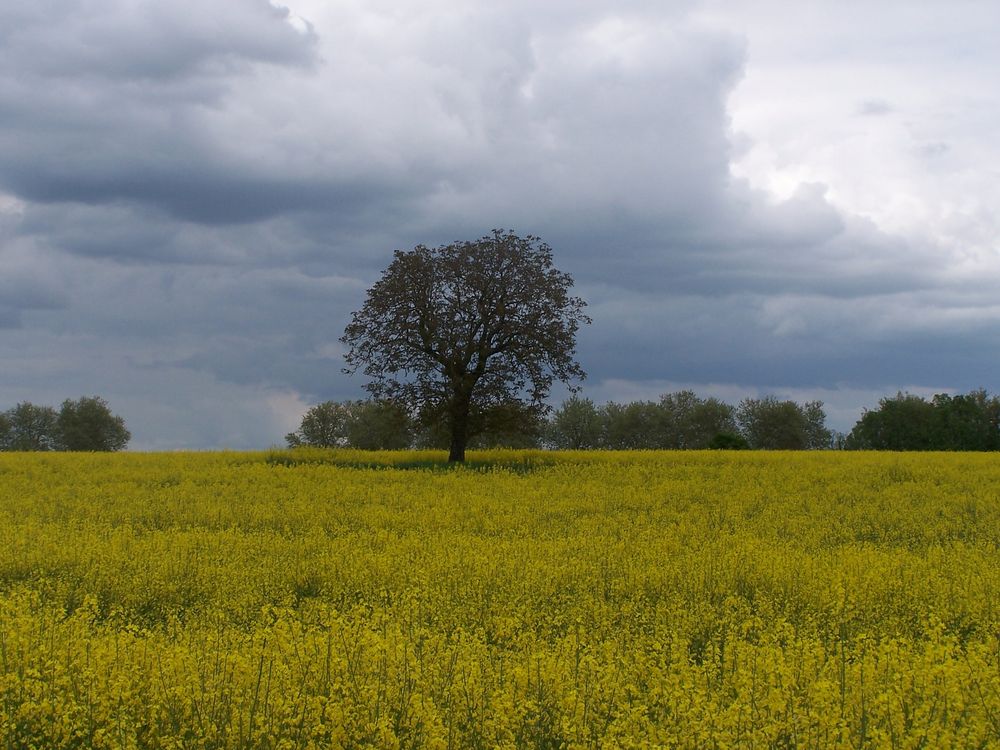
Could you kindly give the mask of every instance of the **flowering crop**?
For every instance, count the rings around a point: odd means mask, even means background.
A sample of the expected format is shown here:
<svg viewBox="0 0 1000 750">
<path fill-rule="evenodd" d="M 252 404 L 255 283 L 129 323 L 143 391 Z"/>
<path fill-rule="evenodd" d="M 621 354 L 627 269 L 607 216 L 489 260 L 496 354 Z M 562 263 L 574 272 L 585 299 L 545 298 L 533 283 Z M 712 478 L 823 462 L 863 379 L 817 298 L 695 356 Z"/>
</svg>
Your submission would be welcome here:
<svg viewBox="0 0 1000 750">
<path fill-rule="evenodd" d="M 0 748 L 642 747 L 717 748 L 1000 747 L 1000 463 L 993 455 L 721 452 L 577 453 L 501 452 L 470 454 L 472 467 L 442 471 L 437 454 L 303 451 L 265 453 L 147 454 L 0 454 Z"/>
</svg>

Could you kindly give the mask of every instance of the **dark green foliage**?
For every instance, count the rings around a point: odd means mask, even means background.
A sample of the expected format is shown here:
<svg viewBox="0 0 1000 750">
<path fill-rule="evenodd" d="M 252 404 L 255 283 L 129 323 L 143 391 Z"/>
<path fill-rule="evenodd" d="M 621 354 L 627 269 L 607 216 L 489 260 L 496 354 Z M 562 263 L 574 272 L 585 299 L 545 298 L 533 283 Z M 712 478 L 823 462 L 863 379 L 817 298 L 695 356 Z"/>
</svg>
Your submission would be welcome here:
<svg viewBox="0 0 1000 750">
<path fill-rule="evenodd" d="M 960 395 L 939 394 L 929 400 L 904 392 L 881 400 L 877 409 L 866 411 L 849 435 L 827 430 L 822 402 L 816 401 L 799 404 L 770 397 L 743 400 L 737 409 L 714 398 L 702 399 L 689 390 L 664 395 L 657 401 L 612 402 L 597 407 L 592 400 L 574 395 L 562 403 L 546 421 L 541 410 L 523 402 L 503 403 L 471 414 L 469 448 L 528 448 L 633 450 L 640 449 L 796 449 L 943 450 L 985 451 L 1000 450 L 1000 398 L 980 390 Z M 286 436 L 289 446 L 348 447 L 371 449 L 449 449 L 451 436 L 446 415 L 440 415 L 437 422 L 426 421 L 418 428 L 402 408 L 389 402 L 352 401 L 321 403 L 308 411 L 299 430 Z M 45 408 L 20 404 L 20 424 L 45 423 Z M 9 451 L 13 433 L 12 410 L 0 415 L 0 446 Z M 24 445 L 25 435 L 38 434 L 22 427 L 17 431 Z M 59 449 L 59 443 L 48 442 L 49 447 L 31 449 Z"/>
<path fill-rule="evenodd" d="M 824 427 L 825 417 L 820 401 L 799 405 L 792 402 L 780 402 L 773 398 L 746 400 L 740 405 L 738 425 L 736 408 L 715 398 L 701 398 L 690 390 L 663 395 L 658 402 L 636 401 L 623 404 L 611 402 L 597 408 L 589 399 L 574 397 L 564 402 L 553 414 L 546 436 L 548 446 L 560 449 L 602 448 L 611 450 L 741 448 L 752 447 L 794 449 L 826 448 L 830 446 L 830 432 Z"/>
<path fill-rule="evenodd" d="M 660 428 L 661 436 L 660 441 L 663 447 L 677 449 L 704 449 L 709 447 L 712 440 L 721 433 L 735 433 L 737 429 L 733 407 L 715 398 L 702 399 L 693 392 L 686 390 L 675 393 L 662 395 L 659 405 L 664 423 Z"/>
<path fill-rule="evenodd" d="M 601 447 L 610 450 L 653 449 L 660 447 L 660 414 L 656 402 L 632 402 L 625 404 L 610 402 L 601 408 L 600 412 L 603 422 Z"/>
<path fill-rule="evenodd" d="M 354 401 L 346 429 L 346 444 L 351 447 L 367 450 L 398 450 L 409 447 L 412 441 L 412 424 L 409 416 L 403 408 L 390 401 Z"/>
<path fill-rule="evenodd" d="M 545 413 L 543 407 L 516 401 L 512 401 L 496 405 L 475 413 L 471 421 L 471 436 L 468 447 L 476 449 L 503 448 L 514 448 L 525 449 L 538 447 L 546 427 Z"/>
<path fill-rule="evenodd" d="M 340 447 L 346 445 L 347 423 L 350 415 L 349 402 L 343 403 L 331 401 L 326 401 L 311 407 L 303 417 L 298 430 L 285 436 L 289 447 L 311 446 L 316 447 Z"/>
<path fill-rule="evenodd" d="M 750 449 L 750 444 L 740 434 L 724 432 L 716 435 L 709 441 L 708 448 L 715 450 L 741 450 Z"/>
<path fill-rule="evenodd" d="M 124 449 L 131 437 L 122 418 L 113 414 L 106 401 L 99 397 L 95 396 L 64 401 L 60 409 L 56 424 L 58 439 L 61 449 L 69 451 L 116 451 Z"/>
<path fill-rule="evenodd" d="M 613 449 L 706 449 L 715 435 L 721 432 L 736 432 L 733 407 L 714 398 L 702 399 L 690 390 L 662 395 L 659 402 L 633 402 L 626 404 L 609 403 L 599 411 L 603 422 L 601 447 Z"/>
<path fill-rule="evenodd" d="M 470 435 L 467 446 L 472 449 L 507 448 L 535 448 L 539 446 L 548 426 L 541 409 L 521 403 L 511 402 L 475 411 L 470 416 Z M 449 449 L 451 444 L 451 433 L 447 416 L 442 415 L 434 422 L 425 416 L 422 429 L 417 432 L 413 443 L 414 447 L 424 449 Z"/>
<path fill-rule="evenodd" d="M 57 433 L 57 413 L 52 407 L 35 405 L 29 402 L 22 402 L 3 413 L 3 420 L 0 424 L 0 449 L 10 451 L 48 451 L 61 448 Z"/>
<path fill-rule="evenodd" d="M 931 450 L 934 446 L 934 405 L 919 396 L 899 393 L 894 397 L 888 397 L 880 400 L 878 409 L 866 411 L 852 430 L 846 442 L 850 449 L 905 450 Z"/>
<path fill-rule="evenodd" d="M 339 402 L 329 401 L 312 406 L 303 417 L 299 430 L 285 436 L 289 447 L 311 446 L 316 447 L 349 447 L 370 450 L 394 450 L 409 447 L 412 441 L 412 428 L 411 421 L 405 410 L 394 403 L 383 401 L 358 401 Z"/>
<path fill-rule="evenodd" d="M 786 450 L 820 449 L 830 447 L 832 434 L 825 427 L 825 414 L 820 401 L 814 401 L 801 405 L 789 400 L 783 401 L 770 396 L 757 399 L 744 399 L 735 412 L 741 434 L 753 449 Z"/>
<path fill-rule="evenodd" d="M 0 450 L 13 451 L 117 451 L 125 448 L 131 437 L 122 418 L 113 414 L 105 400 L 95 396 L 64 401 L 58 413 L 51 407 L 22 402 L 0 415 Z"/>
<path fill-rule="evenodd" d="M 846 440 L 846 447 L 850 449 L 875 450 L 944 450 L 989 451 L 1000 449 L 1000 399 L 980 390 L 964 395 L 938 394 L 929 401 L 917 395 L 902 393 L 880 400 L 878 409 L 866 410 Z"/>
<path fill-rule="evenodd" d="M 1000 398 L 988 396 L 985 390 L 978 390 L 965 395 L 957 395 L 937 394 L 932 401 L 935 414 L 933 436 L 934 447 L 939 450 L 990 451 L 1000 449 Z"/>
<path fill-rule="evenodd" d="M 569 450 L 592 449 L 599 448 L 602 442 L 603 424 L 602 415 L 592 400 L 573 395 L 555 410 L 550 418 L 545 438 L 546 442 L 555 447 Z"/>
</svg>

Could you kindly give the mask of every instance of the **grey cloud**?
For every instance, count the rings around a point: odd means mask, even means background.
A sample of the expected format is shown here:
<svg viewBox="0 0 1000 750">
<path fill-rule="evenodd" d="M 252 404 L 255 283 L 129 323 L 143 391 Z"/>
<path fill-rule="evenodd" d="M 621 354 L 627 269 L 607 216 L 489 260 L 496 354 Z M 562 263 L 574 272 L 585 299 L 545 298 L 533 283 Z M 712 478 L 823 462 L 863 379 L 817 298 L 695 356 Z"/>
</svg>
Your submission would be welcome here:
<svg viewBox="0 0 1000 750">
<path fill-rule="evenodd" d="M 301 34 L 265 2 L 218 0 L 208 3 L 106 5 L 99 12 L 66 2 L 0 9 L 0 186 L 25 204 L 0 235 L 8 285 L 0 284 L 0 347 L 11 353 L 0 380 L 0 403 L 100 393 L 123 411 L 140 447 L 257 447 L 281 440 L 285 423 L 309 400 L 360 396 L 360 381 L 342 376 L 335 342 L 393 250 L 477 236 L 497 226 L 540 235 L 555 248 L 557 265 L 573 274 L 596 322 L 581 334 L 579 353 L 592 383 L 663 381 L 813 389 L 915 381 L 976 387 L 995 361 L 985 355 L 993 335 L 971 322 L 989 315 L 990 282 L 956 278 L 935 243 L 891 236 L 867 220 L 833 208 L 824 185 L 807 185 L 779 202 L 729 174 L 737 137 L 730 131 L 726 102 L 745 71 L 746 40 L 697 21 L 697 3 L 629 4 L 625 12 L 601 2 L 544 4 L 434 3 L 429 7 L 325 4 L 316 7 L 315 34 Z"/>
<path fill-rule="evenodd" d="M 244 386 L 220 381 L 209 372 L 166 366 L 153 368 L 134 365 L 135 348 L 128 341 L 41 332 L 3 332 L 5 345 L 12 344 L 0 374 L 0 404 L 11 405 L 21 400 L 58 405 L 64 398 L 97 393 L 106 397 L 115 412 L 123 416 L 133 435 L 130 448 L 140 450 L 168 450 L 180 448 L 206 448 L 257 449 L 282 442 L 282 436 L 292 429 L 306 406 L 290 389 L 276 389 L 257 384 Z M 72 363 L 72 374 L 67 373 L 68 363 Z"/>
<path fill-rule="evenodd" d="M 858 108 L 858 114 L 865 116 L 880 116 L 892 113 L 894 109 L 890 102 L 884 99 L 874 98 L 872 99 L 866 99 L 861 102 Z"/>
<path fill-rule="evenodd" d="M 32 169 L 29 163 L 7 165 L 7 186 L 24 199 L 43 203 L 76 202 L 95 205 L 119 202 L 155 207 L 178 219 L 205 224 L 236 224 L 263 220 L 285 212 L 322 211 L 345 222 L 351 222 L 366 214 L 373 201 L 378 200 L 390 208 L 396 193 L 413 189 L 394 185 L 367 185 L 362 181 L 345 184 L 321 183 L 241 172 L 239 165 L 227 172 L 223 164 L 199 165 L 192 155 L 190 163 L 178 159 L 169 164 L 114 164 L 86 173 L 61 169 L 50 171 Z"/>
<path fill-rule="evenodd" d="M 939 141 L 930 143 L 923 144 L 918 147 L 918 152 L 925 158 L 931 159 L 943 156 L 948 152 L 950 148 L 948 143 Z"/>
<path fill-rule="evenodd" d="M 4 214 L 2 206 L 0 206 L 0 299 L 0 328 L 18 328 L 23 324 L 24 314 L 35 311 L 50 311 L 64 309 L 68 303 L 63 287 L 48 267 L 36 261 L 37 247 L 31 239 L 18 236 L 17 229 L 20 218 Z"/>
<path fill-rule="evenodd" d="M 9 229 L 11 240 L 29 242 L 70 256 L 121 265 L 161 266 L 165 275 L 172 266 L 207 266 L 267 268 L 285 268 L 296 264 L 308 276 L 326 276 L 339 267 L 368 276 L 378 273 L 388 251 L 399 243 L 395 234 L 381 231 L 369 223 L 378 218 L 386 218 L 388 212 L 381 210 L 376 218 L 365 209 L 346 217 L 334 211 L 235 224 L 205 224 L 181 220 L 153 209 L 122 202 L 98 205 L 76 203 L 28 204 L 19 218 Z"/>
<path fill-rule="evenodd" d="M 214 0 L 210 2 L 111 2 L 98 7 L 70 0 L 51 1 L 0 10 L 0 28 L 5 28 L 0 54 L 0 186 L 26 200 L 38 202 L 74 201 L 93 204 L 123 201 L 150 204 L 178 217 L 205 222 L 241 222 L 300 207 L 349 211 L 357 204 L 356 193 L 337 185 L 336 180 L 304 180 L 260 170 L 250 161 L 230 159 L 205 122 L 224 105 L 234 85 L 257 79 L 261 66 L 292 66 L 306 76 L 315 63 L 315 34 L 296 31 L 289 22 L 289 11 L 262 0 Z"/>
<path fill-rule="evenodd" d="M 860 386 L 889 383 L 948 384 L 962 390 L 990 384 L 997 363 L 992 354 L 1000 343 L 994 310 L 991 324 L 988 308 L 961 310 L 932 295 L 906 295 L 856 306 L 830 297 L 790 299 L 741 295 L 719 298 L 674 296 L 666 300 L 652 295 L 638 299 L 617 295 L 614 303 L 593 305 L 594 326 L 582 333 L 580 350 L 591 381 L 665 379 L 690 382 L 741 383 L 759 388 Z M 975 327 L 940 323 L 958 312 Z"/>
<path fill-rule="evenodd" d="M 210 4 L 193 0 L 173 0 L 167 3 L 111 1 L 95 5 L 77 0 L 39 0 L 31 3 L 9 4 L 0 10 L 0 57 L 9 71 L 46 78 L 102 76 L 113 79 L 154 81 L 201 74 L 228 73 L 254 62 L 305 65 L 312 63 L 311 33 L 301 33 L 288 24 L 289 10 L 261 0 L 214 0 Z"/>
</svg>

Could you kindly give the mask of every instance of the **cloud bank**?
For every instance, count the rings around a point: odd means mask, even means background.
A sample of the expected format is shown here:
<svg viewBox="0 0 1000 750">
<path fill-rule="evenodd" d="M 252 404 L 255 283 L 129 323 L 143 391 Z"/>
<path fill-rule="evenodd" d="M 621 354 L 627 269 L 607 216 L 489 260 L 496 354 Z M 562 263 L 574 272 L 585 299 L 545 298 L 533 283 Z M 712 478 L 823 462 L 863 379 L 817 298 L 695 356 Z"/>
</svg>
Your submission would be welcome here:
<svg viewBox="0 0 1000 750">
<path fill-rule="evenodd" d="M 619 399 L 676 383 L 717 393 L 817 395 L 835 405 L 834 426 L 848 428 L 862 407 L 895 388 L 960 389 L 991 385 L 1000 312 L 993 211 L 974 194 L 982 180 L 968 155 L 982 154 L 997 111 L 955 106 L 952 123 L 941 127 L 931 106 L 917 107 L 900 71 L 950 53 L 950 36 L 888 62 L 876 55 L 882 25 L 889 40 L 907 35 L 876 14 L 858 50 L 828 41 L 818 60 L 781 38 L 782 21 L 737 14 L 707 2 L 547 3 L 432 2 L 416 8 L 390 2 L 291 2 L 291 8 L 260 0 L 156 3 L 49 0 L 0 10 L 0 346 L 0 404 L 101 394 L 127 419 L 136 448 L 264 447 L 280 441 L 310 402 L 359 396 L 361 383 L 342 375 L 338 336 L 394 249 L 478 237 L 496 226 L 539 235 L 553 246 L 558 266 L 572 274 L 595 322 L 578 342 L 589 395 Z M 811 127 L 783 92 L 805 93 L 811 80 L 825 82 L 846 64 L 885 70 L 882 86 L 840 83 L 830 89 L 841 108 Z M 887 204 L 905 175 L 916 175 L 908 212 Z M 856 140 L 837 135 L 844 123 L 866 136 L 871 159 L 859 162 Z M 953 191 L 949 212 L 929 210 L 943 184 Z M 967 52 L 969 71 L 988 61 L 985 42 Z M 969 4 L 966 18 L 982 23 L 983 5 Z M 919 135 L 902 142 L 889 136 L 906 126 Z"/>
</svg>

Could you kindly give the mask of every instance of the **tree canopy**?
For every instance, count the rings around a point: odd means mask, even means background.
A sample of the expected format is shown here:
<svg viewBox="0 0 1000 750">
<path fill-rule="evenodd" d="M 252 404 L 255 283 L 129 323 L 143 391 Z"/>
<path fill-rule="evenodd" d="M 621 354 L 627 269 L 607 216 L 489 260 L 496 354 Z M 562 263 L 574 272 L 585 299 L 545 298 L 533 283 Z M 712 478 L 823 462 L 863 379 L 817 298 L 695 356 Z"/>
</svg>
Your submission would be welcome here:
<svg viewBox="0 0 1000 750">
<path fill-rule="evenodd" d="M 747 448 L 772 449 L 810 449 L 830 447 L 830 433 L 825 427 L 825 415 L 821 402 L 811 402 L 801 405 L 791 401 L 779 401 L 771 397 L 745 400 L 736 408 L 713 397 L 703 398 L 688 390 L 662 394 L 658 401 L 609 402 L 597 407 L 591 400 L 573 396 L 554 411 L 549 423 L 546 440 L 549 447 L 565 449 L 597 448 L 615 450 L 654 449 L 724 449 Z"/>
<path fill-rule="evenodd" d="M 821 401 L 813 401 L 802 404 L 769 396 L 761 398 L 748 398 L 743 400 L 736 409 L 736 418 L 742 435 L 753 448 L 777 450 L 795 450 L 829 448 L 831 443 L 831 433 L 825 426 L 826 417 Z"/>
<path fill-rule="evenodd" d="M 938 394 L 929 399 L 903 392 L 880 400 L 878 408 L 866 410 L 849 435 L 833 434 L 826 426 L 826 415 L 821 401 L 801 403 L 769 397 L 745 399 L 735 407 L 714 398 L 703 398 L 688 390 L 663 394 L 658 400 L 597 403 L 574 394 L 544 418 L 529 407 L 513 408 L 503 406 L 477 414 L 468 447 L 540 447 L 575 450 L 716 449 L 816 449 L 1000 451 L 1000 397 L 979 389 L 966 394 Z M 313 407 L 304 415 L 301 428 L 288 436 L 289 445 L 339 446 L 359 448 L 447 448 L 451 442 L 447 423 L 438 422 L 420 427 L 411 421 L 405 409 L 392 402 L 350 401 L 341 403 L 327 402 Z M 24 404 L 0 414 L 0 449 L 59 449 L 50 427 L 60 415 L 47 407 Z"/>
<path fill-rule="evenodd" d="M 307 446 L 320 447 L 348 447 L 369 450 L 389 450 L 406 448 L 412 443 L 413 433 L 411 422 L 405 410 L 391 402 L 359 401 L 340 402 L 328 401 L 312 406 L 303 417 L 299 429 L 285 436 L 289 447 Z"/>
<path fill-rule="evenodd" d="M 117 451 L 125 448 L 131 436 L 122 418 L 112 413 L 106 401 L 97 396 L 65 400 L 58 411 L 51 407 L 22 402 L 0 414 L 0 450 L 15 451 Z"/>
<path fill-rule="evenodd" d="M 35 405 L 29 402 L 21 402 L 4 412 L 0 420 L 0 449 L 11 451 L 47 451 L 59 449 L 61 444 L 57 431 L 57 413 L 52 407 Z"/>
<path fill-rule="evenodd" d="M 353 314 L 342 339 L 347 348 L 345 372 L 361 371 L 369 378 L 366 388 L 373 397 L 406 404 L 425 425 L 444 424 L 449 434 L 449 461 L 462 461 L 471 435 L 491 430 L 489 416 L 545 412 L 545 400 L 555 380 L 563 381 L 574 391 L 574 382 L 586 376 L 575 358 L 576 335 L 580 325 L 591 322 L 583 312 L 586 302 L 571 295 L 572 277 L 554 268 L 551 248 L 537 237 L 496 230 L 476 241 L 461 241 L 431 249 L 421 244 L 410 251 L 397 251 L 391 264 L 368 292 L 362 308 Z"/>
<path fill-rule="evenodd" d="M 950 450 L 983 451 L 1000 450 L 1000 398 L 990 395 L 983 389 L 960 395 L 937 394 L 929 401 L 917 395 L 899 392 L 894 396 L 881 399 L 878 408 L 865 411 L 847 438 L 846 447 L 853 449 L 886 450 Z"/>
<path fill-rule="evenodd" d="M 96 396 L 64 401 L 60 409 L 57 420 L 58 439 L 63 450 L 74 451 L 117 451 L 123 449 L 132 437 L 122 418 L 113 414 L 105 400 Z"/>
</svg>

